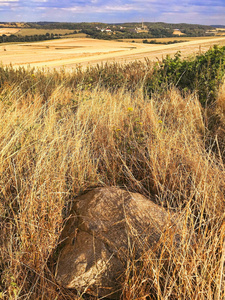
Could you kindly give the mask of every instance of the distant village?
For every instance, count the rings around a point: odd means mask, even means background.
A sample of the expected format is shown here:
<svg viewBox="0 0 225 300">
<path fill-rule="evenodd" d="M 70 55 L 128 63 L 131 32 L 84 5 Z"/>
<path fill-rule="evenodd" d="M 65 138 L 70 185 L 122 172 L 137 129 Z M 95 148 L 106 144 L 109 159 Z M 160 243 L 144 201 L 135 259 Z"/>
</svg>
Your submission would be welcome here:
<svg viewBox="0 0 225 300">
<path fill-rule="evenodd" d="M 118 26 L 114 25 L 109 28 L 109 26 L 102 28 L 96 26 L 96 30 L 107 33 L 112 34 L 114 34 L 119 31 L 123 32 L 124 30 L 128 31 L 132 33 L 148 33 L 149 31 L 149 30 L 148 26 L 144 25 L 143 21 L 140 27 L 130 28 L 123 26 Z M 179 28 L 173 30 L 173 34 L 176 35 L 180 36 L 185 35 Z M 165 28 L 168 30 L 170 30 L 170 28 Z"/>
</svg>

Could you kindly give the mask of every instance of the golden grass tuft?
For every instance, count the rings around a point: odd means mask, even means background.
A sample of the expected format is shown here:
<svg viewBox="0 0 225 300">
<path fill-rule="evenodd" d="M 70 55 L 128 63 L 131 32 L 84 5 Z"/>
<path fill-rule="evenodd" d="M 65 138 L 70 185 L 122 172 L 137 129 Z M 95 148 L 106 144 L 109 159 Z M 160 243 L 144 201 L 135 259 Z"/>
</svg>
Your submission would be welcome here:
<svg viewBox="0 0 225 300">
<path fill-rule="evenodd" d="M 207 112 L 201 106 L 196 96 L 192 94 L 182 97 L 176 89 L 172 89 L 163 95 L 153 95 L 150 99 L 143 94 L 142 90 L 127 92 L 122 88 L 113 93 L 98 87 L 92 90 L 71 89 L 65 84 L 60 84 L 47 99 L 42 94 L 28 92 L 21 95 L 17 86 L 2 90 L 0 105 L 0 234 L 0 299 L 75 299 L 80 297 L 73 292 L 63 289 L 56 283 L 52 274 L 54 270 L 54 258 L 51 254 L 56 247 L 64 221 L 69 215 L 70 202 L 80 193 L 92 187 L 100 185 L 113 185 L 125 187 L 132 191 L 137 191 L 147 196 L 154 196 L 157 203 L 181 214 L 183 234 L 180 248 L 174 247 L 166 233 L 161 238 L 161 254 L 148 250 L 137 262 L 132 253 L 127 262 L 126 279 L 122 284 L 123 299 L 221 299 L 225 297 L 223 269 L 224 265 L 224 225 L 225 183 L 224 160 L 215 149 L 215 144 L 219 146 L 223 141 L 212 134 L 208 140 L 210 129 L 206 126 L 214 119 L 219 120 L 224 126 L 225 98 L 225 90 L 223 84 L 214 108 Z"/>
</svg>

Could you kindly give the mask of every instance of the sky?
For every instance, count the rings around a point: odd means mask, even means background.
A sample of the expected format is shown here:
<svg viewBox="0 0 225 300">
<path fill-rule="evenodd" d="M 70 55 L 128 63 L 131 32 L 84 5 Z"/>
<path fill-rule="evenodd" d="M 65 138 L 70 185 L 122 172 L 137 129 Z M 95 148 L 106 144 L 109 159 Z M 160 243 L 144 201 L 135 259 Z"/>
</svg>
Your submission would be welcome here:
<svg viewBox="0 0 225 300">
<path fill-rule="evenodd" d="M 47 21 L 70 22 L 101 22 L 105 23 L 134 22 L 152 22 L 187 23 L 209 25 L 225 25 L 225 0 L 137 0 L 7 0 L 0 0 L 0 22 L 30 22 Z"/>
</svg>

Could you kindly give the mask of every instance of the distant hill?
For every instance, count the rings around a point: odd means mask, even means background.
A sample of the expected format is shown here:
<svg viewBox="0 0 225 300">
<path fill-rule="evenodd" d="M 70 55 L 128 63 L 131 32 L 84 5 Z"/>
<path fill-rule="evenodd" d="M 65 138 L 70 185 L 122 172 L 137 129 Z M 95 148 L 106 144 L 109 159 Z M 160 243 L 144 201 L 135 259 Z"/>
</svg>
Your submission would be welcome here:
<svg viewBox="0 0 225 300">
<path fill-rule="evenodd" d="M 62 35 L 62 30 L 67 30 L 71 31 L 70 34 L 74 34 L 81 33 L 89 37 L 100 39 L 105 39 L 109 40 L 114 39 L 142 39 L 163 38 L 184 36 L 189 37 L 214 36 L 225 26 L 219 25 L 214 27 L 206 25 L 195 24 L 179 23 L 175 24 L 171 23 L 158 22 L 114 23 L 84 22 L 77 23 L 67 22 L 59 22 L 43 21 L 41 22 L 13 23 L 0 23 L 0 28 L 21 28 L 36 29 L 32 34 L 30 30 L 26 32 L 27 36 L 22 38 L 22 41 L 34 41 L 55 38 L 57 38 Z M 15 36 L 7 37 L 7 41 L 4 39 L 5 42 L 12 42 L 21 41 L 21 38 Z M 53 29 L 55 31 L 50 33 Z M 53 33 L 57 36 L 52 35 Z"/>
<path fill-rule="evenodd" d="M 225 28 L 225 25 L 210 25 L 211 27 L 220 28 Z"/>
</svg>

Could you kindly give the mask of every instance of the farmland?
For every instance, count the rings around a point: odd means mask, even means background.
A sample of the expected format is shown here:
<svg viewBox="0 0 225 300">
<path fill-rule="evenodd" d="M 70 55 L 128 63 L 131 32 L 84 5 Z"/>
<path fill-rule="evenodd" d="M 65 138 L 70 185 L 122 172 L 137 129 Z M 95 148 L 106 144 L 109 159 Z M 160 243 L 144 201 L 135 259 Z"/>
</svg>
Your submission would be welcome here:
<svg viewBox="0 0 225 300">
<path fill-rule="evenodd" d="M 48 33 L 51 34 L 56 34 L 60 35 L 71 34 L 75 31 L 74 30 L 64 29 L 44 29 L 28 28 L 23 28 L 25 29 L 21 29 L 18 34 L 21 36 L 32 35 L 39 35 Z"/>
<path fill-rule="evenodd" d="M 166 45 L 158 45 L 138 43 L 133 43 L 129 41 L 122 41 L 122 42 L 111 40 L 111 41 L 91 39 L 92 38 L 70 38 L 57 40 L 36 42 L 34 43 L 10 44 L 4 44 L 0 45 L 1 61 L 4 65 L 22 66 L 59 68 L 65 66 L 69 68 L 74 67 L 78 64 L 84 66 L 116 61 L 122 63 L 138 60 L 144 61 L 147 58 L 154 61 L 161 59 L 167 55 L 173 56 L 177 51 L 180 51 L 184 57 L 197 53 L 207 51 L 213 44 L 225 45 L 225 37 L 191 38 L 180 37 L 175 40 L 183 40 L 185 41 L 178 44 Z M 157 39 L 162 41 L 165 39 Z"/>
<path fill-rule="evenodd" d="M 0 28 L 0 36 L 3 35 L 9 35 L 18 33 L 20 30 L 20 28 L 9 28 L 5 27 L 7 28 Z"/>
</svg>

